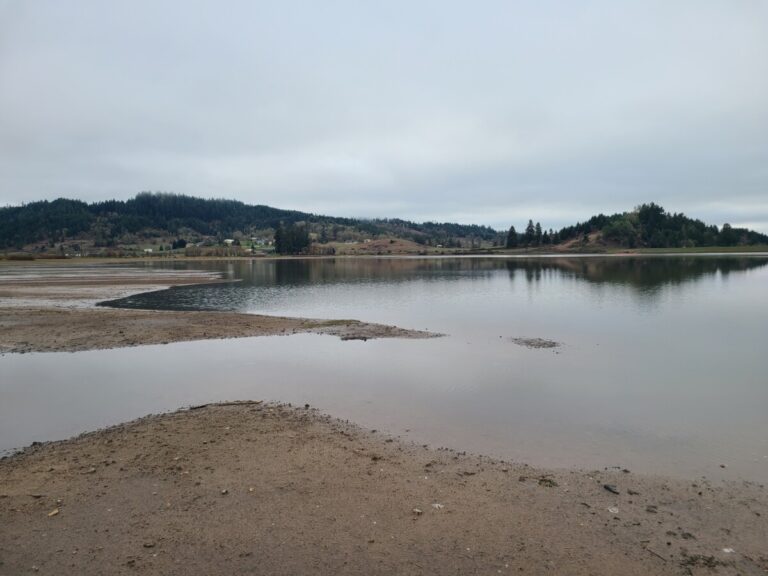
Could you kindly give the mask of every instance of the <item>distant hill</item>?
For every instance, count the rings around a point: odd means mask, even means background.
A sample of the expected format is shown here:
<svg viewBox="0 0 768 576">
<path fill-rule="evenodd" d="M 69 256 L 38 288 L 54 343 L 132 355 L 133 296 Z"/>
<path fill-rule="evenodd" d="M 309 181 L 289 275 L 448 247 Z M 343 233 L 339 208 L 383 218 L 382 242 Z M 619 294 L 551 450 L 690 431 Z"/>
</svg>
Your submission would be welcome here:
<svg viewBox="0 0 768 576">
<path fill-rule="evenodd" d="M 546 230 L 531 220 L 525 230 L 511 234 L 486 226 L 431 222 L 417 223 L 399 219 L 360 219 L 332 217 L 220 199 L 204 199 L 176 194 L 144 192 L 127 201 L 114 200 L 91 203 L 68 199 L 34 202 L 20 206 L 0 208 L 0 251 L 22 250 L 39 253 L 53 250 L 81 252 L 100 253 L 113 249 L 127 249 L 134 252 L 148 246 L 177 247 L 176 239 L 199 245 L 216 246 L 231 238 L 250 244 L 251 237 L 271 241 L 278 227 L 302 224 L 316 244 L 336 245 L 344 253 L 383 253 L 418 252 L 420 247 L 454 250 L 480 250 L 505 247 L 550 249 L 561 251 L 608 248 L 671 248 L 768 244 L 768 235 L 726 224 L 719 228 L 681 214 L 668 213 L 655 203 L 641 205 L 632 211 L 607 216 L 602 214 L 558 231 Z M 367 242 L 369 246 L 344 252 L 344 245 Z"/>
<path fill-rule="evenodd" d="M 561 243 L 581 241 L 628 248 L 682 248 L 768 244 L 768 235 L 743 228 L 735 228 L 726 223 L 719 229 L 714 225 L 708 225 L 699 220 L 690 218 L 681 213 L 668 213 L 660 206 L 654 203 L 641 205 L 631 212 L 618 213 L 610 216 L 600 214 L 583 223 L 561 229 L 556 238 Z"/>
<path fill-rule="evenodd" d="M 22 249 L 38 243 L 50 245 L 80 240 L 92 242 L 95 247 L 110 247 L 140 243 L 145 239 L 183 237 L 187 239 L 246 237 L 272 235 L 279 226 L 304 222 L 320 240 L 354 241 L 377 236 L 389 236 L 410 240 L 419 244 L 458 244 L 462 239 L 470 244 L 492 241 L 499 236 L 498 232 L 487 226 L 427 222 L 415 223 L 398 219 L 368 220 L 325 216 L 258 205 L 249 205 L 236 200 L 204 199 L 176 194 L 144 192 L 127 201 L 113 200 L 88 204 L 79 200 L 62 199 L 34 202 L 20 206 L 0 208 L 0 249 Z"/>
</svg>

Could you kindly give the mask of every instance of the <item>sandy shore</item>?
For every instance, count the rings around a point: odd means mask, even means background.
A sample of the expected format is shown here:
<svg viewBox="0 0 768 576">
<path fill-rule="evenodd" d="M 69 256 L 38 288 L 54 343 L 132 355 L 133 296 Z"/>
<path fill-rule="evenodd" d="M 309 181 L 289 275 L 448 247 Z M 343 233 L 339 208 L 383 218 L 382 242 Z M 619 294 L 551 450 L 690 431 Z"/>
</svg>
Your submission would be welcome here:
<svg viewBox="0 0 768 576">
<path fill-rule="evenodd" d="M 306 333 L 334 335 L 344 340 L 363 340 L 379 338 L 434 338 L 434 333 L 402 329 L 397 327 L 349 320 L 317 320 L 254 315 L 223 312 L 183 312 L 101 309 L 0 308 L 0 353 L 12 353 L 74 351 L 104 349 L 185 341 Z"/>
<path fill-rule="evenodd" d="M 682 481 L 618 471 L 553 471 L 414 445 L 322 415 L 311 409 L 249 403 L 211 406 L 146 418 L 62 442 L 39 444 L 0 461 L 0 575 L 201 574 L 653 574 L 765 574 L 768 570 L 768 501 L 764 486 L 745 482 Z M 167 312 L 95 308 L 98 301 L 176 285 L 222 281 L 217 275 L 61 267 L 63 271 L 32 275 L 5 271 L 0 278 L 0 352 L 71 351 L 203 339 L 309 332 L 333 334 L 343 338 L 430 337 L 434 334 L 347 320 L 323 321 L 217 312 Z"/>
<path fill-rule="evenodd" d="M 34 446 L 0 462 L 0 574 L 348 574 L 764 574 L 768 568 L 768 504 L 764 487 L 747 483 L 686 482 L 637 475 L 627 471 L 547 471 L 449 451 L 419 447 L 318 414 L 311 409 L 254 404 L 216 405 L 143 419 L 66 441 Z"/>
<path fill-rule="evenodd" d="M 431 338 L 438 334 L 352 320 L 320 320 L 267 316 L 226 312 L 182 312 L 131 310 L 95 307 L 98 302 L 126 297 L 137 293 L 190 284 L 223 282 L 219 275 L 201 272 L 167 271 L 154 269 L 62 266 L 37 269 L 27 266 L 15 270 L 8 267 L 0 278 L 0 353 L 79 351 L 197 340 L 308 333 L 327 334 L 346 339 L 401 338 Z"/>
</svg>

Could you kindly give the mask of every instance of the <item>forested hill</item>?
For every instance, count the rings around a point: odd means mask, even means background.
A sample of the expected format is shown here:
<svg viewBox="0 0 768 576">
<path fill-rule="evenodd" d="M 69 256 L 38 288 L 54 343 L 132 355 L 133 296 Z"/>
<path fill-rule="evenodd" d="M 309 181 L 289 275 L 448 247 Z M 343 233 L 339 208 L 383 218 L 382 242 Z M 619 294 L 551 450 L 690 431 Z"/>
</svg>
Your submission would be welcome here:
<svg viewBox="0 0 768 576">
<path fill-rule="evenodd" d="M 554 231 L 530 220 L 526 229 L 500 232 L 486 226 L 428 222 L 416 223 L 398 219 L 376 219 L 370 220 L 324 216 L 257 205 L 249 205 L 236 200 L 206 199 L 168 193 L 142 193 L 127 201 L 114 200 L 92 203 L 66 199 L 34 202 L 22 206 L 0 208 L 0 249 L 43 251 L 75 243 L 104 248 L 149 245 L 192 242 L 197 244 L 222 245 L 226 238 L 271 240 L 279 228 L 300 224 L 302 232 L 318 244 L 367 242 L 376 239 L 401 239 L 440 249 L 534 248 L 549 247 L 555 250 L 599 250 L 613 247 L 630 248 L 674 248 L 768 244 L 768 235 L 726 224 L 719 228 L 677 213 L 669 213 L 654 203 L 641 205 L 632 211 L 610 215 L 599 214 L 586 221 Z"/>
<path fill-rule="evenodd" d="M 582 241 L 586 243 L 595 242 L 629 248 L 643 247 L 648 248 L 677 248 L 768 244 L 768 235 L 743 228 L 737 228 L 725 223 L 720 229 L 715 225 L 708 225 L 697 219 L 692 219 L 681 213 L 668 213 L 660 206 L 654 203 L 641 205 L 631 212 L 618 213 L 610 216 L 601 214 L 594 216 L 586 222 L 563 228 L 556 235 L 555 240 L 560 243 Z"/>
<path fill-rule="evenodd" d="M 388 235 L 412 240 L 421 244 L 447 242 L 452 238 L 471 238 L 479 241 L 491 241 L 499 235 L 493 228 L 483 226 L 428 222 L 419 224 L 402 220 L 367 220 L 324 216 L 257 205 L 249 205 L 236 200 L 205 199 L 175 194 L 146 192 L 126 201 L 113 200 L 88 204 L 79 200 L 62 199 L 29 203 L 22 206 L 0 208 L 0 249 L 22 248 L 31 244 L 44 242 L 51 244 L 81 239 L 91 240 L 98 246 L 114 246 L 152 237 L 210 237 L 219 239 L 238 235 L 271 235 L 280 224 L 287 225 L 304 222 L 319 236 L 342 240 L 350 240 L 379 235 Z"/>
<path fill-rule="evenodd" d="M 31 243 L 45 241 L 57 242 L 91 236 L 98 244 L 111 245 L 128 235 L 151 231 L 176 235 L 182 228 L 205 236 L 227 235 L 236 230 L 262 225 L 266 227 L 281 221 L 292 222 L 309 219 L 310 215 L 262 206 L 250 206 L 238 201 L 228 200 L 208 200 L 172 194 L 142 193 L 127 201 L 113 200 L 88 204 L 82 201 L 67 199 L 34 202 L 18 207 L 0 208 L 0 247 L 21 247 Z"/>
</svg>

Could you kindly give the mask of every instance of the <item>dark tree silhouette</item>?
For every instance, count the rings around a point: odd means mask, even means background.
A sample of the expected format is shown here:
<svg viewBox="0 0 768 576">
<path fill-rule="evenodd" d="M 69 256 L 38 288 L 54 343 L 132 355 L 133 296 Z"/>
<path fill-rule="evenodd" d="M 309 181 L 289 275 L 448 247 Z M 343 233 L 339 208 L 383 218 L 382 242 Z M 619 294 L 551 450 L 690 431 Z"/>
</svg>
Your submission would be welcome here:
<svg viewBox="0 0 768 576">
<path fill-rule="evenodd" d="M 529 219 L 524 236 L 525 244 L 528 246 L 532 245 L 535 240 L 535 227 L 532 220 Z"/>
<path fill-rule="evenodd" d="M 514 248 L 518 246 L 518 236 L 515 227 L 511 226 L 508 232 L 506 242 L 506 248 Z"/>
<path fill-rule="evenodd" d="M 302 254 L 308 252 L 310 244 L 309 234 L 306 226 L 293 224 L 286 227 L 280 224 L 276 230 L 274 240 L 276 252 L 280 254 Z"/>
</svg>

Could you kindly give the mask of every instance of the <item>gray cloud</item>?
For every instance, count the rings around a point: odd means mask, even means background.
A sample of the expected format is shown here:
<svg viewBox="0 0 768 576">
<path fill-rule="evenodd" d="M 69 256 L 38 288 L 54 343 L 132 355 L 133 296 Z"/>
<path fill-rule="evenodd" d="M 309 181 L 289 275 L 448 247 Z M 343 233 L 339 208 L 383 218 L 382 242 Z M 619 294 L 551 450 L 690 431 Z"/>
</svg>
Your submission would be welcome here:
<svg viewBox="0 0 768 576">
<path fill-rule="evenodd" d="M 0 1 L 0 204 L 66 196 L 87 199 L 126 198 L 141 190 L 167 190 L 203 196 L 234 197 L 247 201 L 338 215 L 402 217 L 484 223 L 504 227 L 532 217 L 553 228 L 601 211 L 620 211 L 649 200 L 715 223 L 729 222 L 768 229 L 768 3 L 746 0 L 609 2 L 364 2 L 194 2 Z"/>
</svg>

